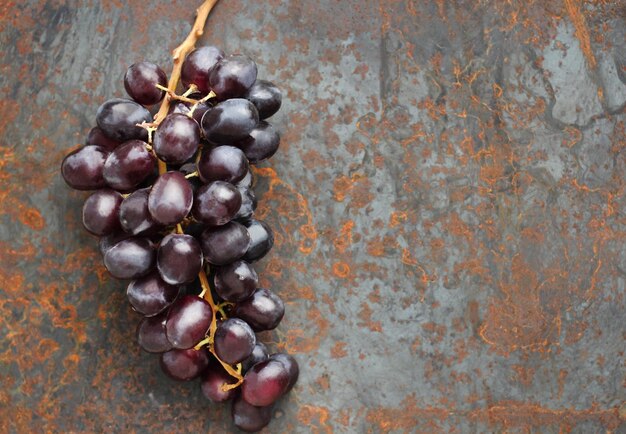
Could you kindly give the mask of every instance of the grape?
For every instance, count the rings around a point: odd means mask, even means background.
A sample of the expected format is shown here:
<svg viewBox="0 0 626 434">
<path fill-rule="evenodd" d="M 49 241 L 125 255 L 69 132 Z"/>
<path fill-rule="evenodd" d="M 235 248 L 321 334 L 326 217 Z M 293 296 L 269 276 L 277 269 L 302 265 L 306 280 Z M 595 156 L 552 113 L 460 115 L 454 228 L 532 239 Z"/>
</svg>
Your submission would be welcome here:
<svg viewBox="0 0 626 434">
<path fill-rule="evenodd" d="M 256 364 L 245 374 L 243 383 L 241 387 L 242 398 L 247 402 L 255 406 L 268 406 L 272 404 L 284 394 L 289 384 L 290 376 L 286 367 L 280 361 L 270 359 Z"/>
<path fill-rule="evenodd" d="M 196 105 L 196 107 L 193 112 L 192 115 L 193 120 L 199 125 L 201 125 L 202 119 L 205 113 L 213 107 L 214 106 L 210 103 L 204 102 L 205 103 L 200 103 Z"/>
<path fill-rule="evenodd" d="M 253 293 L 251 297 L 237 304 L 233 311 L 233 315 L 247 322 L 255 332 L 271 330 L 277 327 L 284 315 L 284 304 L 281 298 L 273 292 L 267 289 L 259 288 Z"/>
<path fill-rule="evenodd" d="M 114 246 L 121 241 L 132 237 L 131 234 L 127 233 L 123 231 L 117 231 L 108 235 L 101 237 L 99 241 L 99 249 L 103 257 L 109 249 Z"/>
<path fill-rule="evenodd" d="M 297 361 L 291 356 L 287 354 L 283 353 L 277 353 L 270 356 L 270 359 L 278 361 L 286 368 L 289 374 L 289 382 L 285 393 L 288 393 L 293 387 L 296 383 L 299 377 L 299 367 Z"/>
<path fill-rule="evenodd" d="M 249 170 L 244 177 L 244 178 L 237 183 L 236 186 L 238 189 L 251 188 L 253 184 L 254 179 L 252 174 Z"/>
<path fill-rule="evenodd" d="M 207 140 L 216 144 L 230 144 L 245 139 L 256 126 L 259 122 L 257 110 L 252 103 L 247 100 L 238 98 L 227 100 L 218 104 L 206 112 L 202 118 L 201 125 Z"/>
<path fill-rule="evenodd" d="M 245 226 L 236 222 L 232 221 L 224 225 L 213 228 L 207 228 L 202 234 L 200 240 L 202 248 L 206 261 L 215 265 L 224 265 L 235 261 L 243 256 L 248 250 L 250 243 L 250 236 Z"/>
<path fill-rule="evenodd" d="M 259 431 L 264 427 L 268 425 L 271 420 L 272 414 L 272 406 L 260 407 L 254 406 L 248 403 L 240 396 L 237 396 L 233 402 L 231 412 L 233 423 L 240 429 L 247 432 L 255 432 Z"/>
<path fill-rule="evenodd" d="M 160 67 L 153 63 L 144 61 L 131 65 L 126 72 L 124 79 L 124 86 L 129 96 L 137 102 L 143 105 L 152 105 L 157 103 L 163 99 L 165 92 L 157 88 L 156 85 L 167 86 L 167 77 L 164 71 Z"/>
<path fill-rule="evenodd" d="M 188 295 L 178 299 L 171 307 L 168 316 L 166 324 L 166 331 L 168 339 L 174 348 L 183 349 L 187 349 L 191 348 L 204 338 L 209 328 L 212 318 L 212 311 L 208 302 L 196 296 Z"/>
<path fill-rule="evenodd" d="M 198 163 L 198 172 L 202 181 L 206 183 L 219 180 L 235 184 L 245 177 L 249 169 L 248 162 L 243 152 L 238 148 L 231 146 L 218 146 L 211 149 L 204 150 Z"/>
<path fill-rule="evenodd" d="M 237 261 L 233 263 L 222 267 L 217 270 L 214 278 L 215 288 L 218 295 L 223 299 L 227 301 L 237 303 L 246 299 L 252 295 L 258 284 L 258 277 L 256 272 L 247 262 L 241 261 Z"/>
<path fill-rule="evenodd" d="M 183 63 L 181 73 L 181 79 L 186 89 L 190 84 L 194 84 L 198 87 L 199 91 L 205 94 L 209 93 L 208 81 L 209 75 L 214 66 L 224 57 L 224 52 L 216 47 L 210 46 L 205 46 L 194 50 L 188 55 Z"/>
<path fill-rule="evenodd" d="M 227 391 L 222 391 L 222 386 L 225 384 L 230 384 L 234 382 L 233 378 L 227 373 L 220 363 L 216 362 L 212 362 L 209 366 L 203 373 L 201 383 L 201 389 L 204 396 L 208 399 L 215 403 L 224 402 L 233 399 L 237 392 L 237 389 L 231 389 Z"/>
<path fill-rule="evenodd" d="M 114 150 L 118 146 L 122 143 L 122 142 L 111 139 L 106 136 L 99 127 L 93 127 L 89 132 L 85 144 L 87 146 L 93 145 L 98 146 L 109 152 Z"/>
<path fill-rule="evenodd" d="M 158 272 L 153 272 L 146 276 L 130 283 L 127 288 L 127 296 L 132 307 L 138 312 L 146 316 L 153 316 L 159 314 L 170 306 L 179 294 L 179 287 L 169 284 L 161 279 Z"/>
<path fill-rule="evenodd" d="M 258 110 L 260 119 L 265 119 L 273 115 L 280 109 L 282 101 L 282 93 L 279 88 L 269 81 L 263 80 L 257 80 L 247 93 L 245 98 L 251 101 Z"/>
<path fill-rule="evenodd" d="M 192 213 L 197 220 L 212 226 L 217 226 L 226 224 L 235 216 L 241 205 L 241 195 L 237 189 L 231 184 L 221 181 L 215 181 L 199 188 L 195 193 L 193 208 Z"/>
<path fill-rule="evenodd" d="M 132 140 L 122 144 L 112 152 L 109 155 L 105 162 L 103 174 L 106 181 L 110 187 L 120 191 L 128 191 L 139 185 L 143 181 L 154 171 L 155 161 L 153 154 L 146 149 L 147 143 L 139 140 Z"/>
<path fill-rule="evenodd" d="M 199 243 L 196 239 L 189 235 L 183 234 L 168 234 L 162 241 L 157 254 L 157 267 L 164 281 L 170 284 L 178 284 L 187 283 L 193 281 L 201 270 L 203 259 L 202 251 Z"/>
<path fill-rule="evenodd" d="M 100 236 L 107 235 L 120 229 L 119 212 L 123 197 L 115 191 L 110 189 L 104 189 L 94 192 L 85 202 L 83 208 L 82 219 L 84 227 L 92 234 Z"/>
<path fill-rule="evenodd" d="M 108 138 L 121 142 L 136 139 L 143 140 L 147 140 L 147 131 L 143 128 L 135 125 L 145 122 L 151 122 L 152 118 L 149 111 L 139 104 L 131 100 L 115 98 L 107 101 L 98 108 L 96 119 L 98 126 Z"/>
<path fill-rule="evenodd" d="M 155 151 L 159 158 L 169 164 L 177 165 L 182 164 L 189 159 L 196 153 L 200 139 L 200 130 L 197 122 L 184 114 L 174 113 L 168 115 L 158 127 L 154 136 L 153 146 Z"/>
<path fill-rule="evenodd" d="M 174 349 L 161 354 L 160 364 L 162 369 L 167 375 L 176 380 L 183 381 L 189 381 L 199 376 L 209 363 L 209 357 L 204 349 L 197 350 L 191 349 Z"/>
<path fill-rule="evenodd" d="M 246 322 L 238 318 L 229 318 L 218 325 L 214 338 L 214 348 L 217 355 L 221 360 L 229 364 L 235 364 L 241 362 L 251 355 L 256 343 L 256 337 L 254 332 Z"/>
<path fill-rule="evenodd" d="M 255 164 L 271 157 L 276 153 L 280 143 L 280 136 L 271 124 L 261 120 L 258 125 L 250 132 L 249 136 L 235 144 L 237 147 L 241 149 L 251 164 Z"/>
<path fill-rule="evenodd" d="M 251 355 L 242 362 L 242 370 L 245 374 L 250 368 L 258 363 L 265 361 L 269 359 L 267 348 L 263 343 L 257 340 L 257 342 L 254 347 Z"/>
<path fill-rule="evenodd" d="M 257 201 L 256 196 L 251 188 L 239 188 L 242 198 L 242 202 L 240 207 L 237 213 L 234 218 L 235 219 L 245 222 L 247 222 L 252 218 L 257 207 Z"/>
<path fill-rule="evenodd" d="M 270 251 L 274 244 L 274 235 L 272 229 L 264 222 L 260 220 L 251 220 L 246 226 L 251 238 L 251 243 L 246 253 L 243 258 L 248 262 L 252 262 L 260 259 L 266 255 Z"/>
<path fill-rule="evenodd" d="M 214 66 L 209 75 L 208 85 L 220 100 L 241 97 L 245 95 L 255 82 L 257 77 L 257 67 L 255 62 L 247 56 L 239 54 L 235 54 L 223 58 Z"/>
<path fill-rule="evenodd" d="M 132 238 L 123 240 L 108 249 L 104 257 L 104 263 L 109 272 L 115 277 L 121 279 L 135 279 L 144 276 L 154 267 L 155 255 L 153 244 L 146 238 Z"/>
<path fill-rule="evenodd" d="M 193 200 L 193 192 L 191 186 L 183 174 L 177 171 L 172 171 L 160 175 L 149 194 L 148 203 L 149 210 L 154 220 L 164 225 L 170 225 L 179 223 L 184 219 L 192 208 Z"/>
<path fill-rule="evenodd" d="M 104 165 L 109 154 L 103 147 L 87 145 L 72 152 L 65 157 L 62 163 L 61 168 L 62 175 L 66 183 L 71 187 L 78 190 L 93 190 L 106 187 L 107 185 L 103 175 Z"/>
<path fill-rule="evenodd" d="M 148 210 L 148 201 L 149 189 L 146 188 L 137 190 L 125 198 L 121 204 L 119 216 L 121 225 L 125 232 L 135 235 L 148 234 L 156 231 L 160 228 L 159 224 L 154 221 Z"/>
<path fill-rule="evenodd" d="M 165 327 L 167 312 L 151 317 L 144 317 L 138 325 L 136 333 L 137 341 L 141 348 L 150 353 L 162 353 L 171 350 L 172 346 L 167 339 L 165 331 Z"/>
</svg>

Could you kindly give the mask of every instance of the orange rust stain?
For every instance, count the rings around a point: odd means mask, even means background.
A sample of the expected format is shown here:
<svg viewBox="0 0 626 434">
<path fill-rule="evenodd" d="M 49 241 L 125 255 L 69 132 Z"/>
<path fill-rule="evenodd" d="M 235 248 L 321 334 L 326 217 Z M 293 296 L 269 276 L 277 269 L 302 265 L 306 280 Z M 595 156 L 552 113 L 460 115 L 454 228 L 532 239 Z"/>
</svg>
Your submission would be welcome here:
<svg viewBox="0 0 626 434">
<path fill-rule="evenodd" d="M 382 332 L 382 325 L 380 321 L 373 321 L 372 318 L 373 311 L 367 303 L 363 302 L 361 305 L 361 310 L 359 311 L 358 318 L 363 322 L 358 325 L 366 327 L 375 332 Z"/>
<path fill-rule="evenodd" d="M 319 406 L 303 405 L 298 412 L 297 418 L 301 425 L 309 428 L 311 433 L 318 433 L 322 432 L 329 433 L 333 433 L 331 426 L 328 425 L 330 418 L 330 412 L 327 408 Z"/>
<path fill-rule="evenodd" d="M 333 242 L 333 244 L 339 253 L 345 253 L 347 249 L 351 246 L 352 242 L 352 230 L 354 227 L 354 221 L 349 220 L 345 223 L 344 223 L 337 237 Z"/>
<path fill-rule="evenodd" d="M 327 335 L 330 324 L 318 308 L 314 306 L 307 311 L 306 322 L 307 328 L 306 330 L 295 328 L 288 330 L 286 335 L 285 342 L 277 345 L 289 352 L 300 353 L 310 353 L 316 351 L 319 347 L 321 342 Z"/>
<path fill-rule="evenodd" d="M 333 273 L 336 277 L 343 278 L 347 278 L 350 274 L 350 267 L 344 262 L 336 262 L 335 264 L 334 262 L 332 269 L 333 269 Z"/>
<path fill-rule="evenodd" d="M 513 365 L 512 369 L 516 372 L 519 383 L 527 387 L 531 385 L 534 377 L 535 371 L 534 369 L 523 365 Z"/>
<path fill-rule="evenodd" d="M 413 256 L 409 250 L 405 248 L 402 252 L 401 262 L 406 265 L 408 265 L 417 268 L 421 273 L 421 281 L 425 284 L 429 282 L 429 277 L 425 270 Z"/>
<path fill-rule="evenodd" d="M 596 69 L 597 62 L 591 47 L 591 40 L 588 27 L 586 21 L 582 8 L 582 0 L 564 0 L 565 7 L 575 28 L 575 34 L 579 41 L 581 49 L 587 61 L 589 67 L 592 69 Z"/>
<path fill-rule="evenodd" d="M 42 230 L 45 226 L 45 220 L 37 209 L 33 208 L 27 208 L 21 210 L 18 216 L 19 221 L 25 225 L 35 230 Z"/>
<path fill-rule="evenodd" d="M 408 219 L 408 216 L 406 212 L 402 211 L 395 211 L 391 213 L 389 226 L 393 228 L 398 226 L 402 226 Z"/>
<path fill-rule="evenodd" d="M 337 341 L 331 349 L 331 358 L 335 359 L 342 358 L 347 356 L 347 352 L 345 348 L 347 344 L 345 343 L 347 342 Z"/>
</svg>

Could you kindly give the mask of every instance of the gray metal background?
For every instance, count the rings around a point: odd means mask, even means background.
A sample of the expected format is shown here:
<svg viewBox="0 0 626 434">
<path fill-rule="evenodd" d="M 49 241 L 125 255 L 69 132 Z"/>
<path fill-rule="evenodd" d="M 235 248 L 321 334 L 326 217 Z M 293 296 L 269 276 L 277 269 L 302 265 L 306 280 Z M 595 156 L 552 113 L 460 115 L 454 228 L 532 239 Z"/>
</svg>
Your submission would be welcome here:
<svg viewBox="0 0 626 434">
<path fill-rule="evenodd" d="M 280 153 L 257 171 L 261 216 L 275 228 L 277 240 L 273 253 L 258 266 L 262 284 L 274 289 L 287 301 L 287 314 L 278 331 L 263 338 L 295 354 L 303 372 L 297 388 L 279 403 L 268 432 L 568 432 L 626 432 L 624 397 L 626 174 L 626 7 L 622 1 L 412 1 L 378 0 L 265 1 L 221 0 L 211 15 L 202 42 L 250 55 L 258 61 L 260 76 L 277 82 L 285 91 L 284 109 L 271 121 L 284 133 Z M 124 284 L 109 277 L 101 264 L 96 242 L 81 229 L 80 210 L 85 195 L 67 188 L 58 174 L 61 157 L 85 138 L 100 102 L 124 94 L 122 76 L 128 64 L 151 59 L 170 71 L 169 53 L 189 32 L 197 1 L 5 1 L 0 1 L 0 316 L 0 432 L 221 432 L 232 429 L 227 407 L 208 405 L 195 383 L 175 384 L 160 372 L 156 357 L 141 352 L 133 341 L 137 317 L 126 304 Z"/>
</svg>

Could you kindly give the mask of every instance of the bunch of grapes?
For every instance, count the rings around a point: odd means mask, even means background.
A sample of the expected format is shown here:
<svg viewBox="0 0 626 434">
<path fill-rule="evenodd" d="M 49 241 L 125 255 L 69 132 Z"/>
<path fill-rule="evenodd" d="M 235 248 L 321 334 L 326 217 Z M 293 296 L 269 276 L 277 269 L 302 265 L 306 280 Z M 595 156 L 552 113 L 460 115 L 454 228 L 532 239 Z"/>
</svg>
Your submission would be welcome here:
<svg viewBox="0 0 626 434">
<path fill-rule="evenodd" d="M 278 149 L 280 136 L 267 119 L 281 107 L 281 92 L 273 83 L 257 79 L 257 65 L 247 55 L 226 55 L 216 47 L 208 46 L 193 50 L 184 60 L 179 73 L 185 91 L 179 96 L 161 68 L 147 61 L 130 65 L 123 80 L 130 99 L 110 99 L 98 108 L 95 127 L 89 132 L 85 145 L 67 155 L 62 164 L 62 175 L 69 186 L 79 190 L 95 190 L 84 202 L 82 220 L 86 230 L 100 238 L 100 248 L 107 270 L 117 279 L 128 279 L 127 296 L 133 310 L 144 316 L 137 328 L 137 342 L 146 352 L 159 353 L 162 370 L 175 380 L 188 381 L 200 377 L 202 393 L 212 402 L 232 401 L 232 414 L 235 425 L 247 431 L 257 431 L 269 423 L 273 403 L 293 387 L 300 371 L 294 357 L 280 353 L 271 355 L 255 333 L 276 328 L 284 314 L 284 303 L 276 293 L 260 286 L 252 263 L 267 255 L 275 240 L 269 225 L 253 217 L 257 202 L 252 188 L 253 177 L 249 166 L 271 157 Z M 162 102 L 154 120 L 148 107 Z"/>
</svg>

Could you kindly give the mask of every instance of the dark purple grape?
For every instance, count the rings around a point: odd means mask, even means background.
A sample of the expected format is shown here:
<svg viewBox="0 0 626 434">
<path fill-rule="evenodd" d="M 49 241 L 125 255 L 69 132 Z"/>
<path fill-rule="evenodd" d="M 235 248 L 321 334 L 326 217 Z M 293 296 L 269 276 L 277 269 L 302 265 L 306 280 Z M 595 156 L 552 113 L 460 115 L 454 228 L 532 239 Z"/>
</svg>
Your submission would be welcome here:
<svg viewBox="0 0 626 434">
<path fill-rule="evenodd" d="M 214 265 L 223 265 L 231 263 L 240 258 L 247 252 L 250 244 L 250 236 L 245 226 L 236 222 L 232 221 L 222 226 L 207 228 L 202 234 L 200 240 L 202 248 L 206 261 Z"/>
<path fill-rule="evenodd" d="M 260 259 L 266 255 L 270 251 L 274 244 L 274 235 L 272 229 L 264 222 L 260 220 L 251 220 L 246 226 L 251 238 L 251 243 L 246 253 L 243 258 L 248 262 L 252 262 Z"/>
<path fill-rule="evenodd" d="M 179 284 L 192 282 L 198 275 L 201 269 L 203 260 L 203 256 L 200 244 L 196 239 L 189 235 L 183 234 L 168 234 L 162 241 L 157 253 L 157 267 L 164 281 L 171 284 Z"/>
<path fill-rule="evenodd" d="M 148 200 L 148 208 L 154 220 L 164 225 L 170 225 L 179 223 L 184 219 L 192 208 L 193 200 L 193 191 L 189 183 L 182 173 L 175 171 L 162 174 L 155 183 L 150 192 Z"/>
<path fill-rule="evenodd" d="M 281 298 L 273 292 L 267 289 L 259 288 L 253 293 L 251 297 L 237 304 L 232 312 L 233 316 L 237 317 L 245 321 L 256 332 L 271 330 L 277 327 L 284 315 L 284 304 Z"/>
<path fill-rule="evenodd" d="M 210 103 L 206 102 L 202 103 L 198 103 L 192 114 L 192 116 L 193 120 L 197 122 L 198 125 L 201 125 L 202 119 L 205 113 L 213 107 L 214 106 Z"/>
<path fill-rule="evenodd" d="M 109 152 L 113 151 L 116 147 L 120 145 L 122 142 L 111 139 L 105 135 L 99 127 L 93 127 L 89 132 L 85 144 L 87 146 L 93 145 L 98 146 Z"/>
<path fill-rule="evenodd" d="M 160 361 L 161 367 L 165 374 L 176 380 L 183 381 L 188 381 L 197 377 L 205 370 L 209 363 L 209 358 L 205 349 L 196 350 L 192 349 L 174 349 L 162 354 Z"/>
<path fill-rule="evenodd" d="M 238 190 L 231 184 L 221 181 L 215 181 L 199 188 L 195 193 L 193 208 L 192 213 L 197 220 L 212 226 L 218 226 L 228 223 L 235 216 L 241 205 L 242 198 Z"/>
<path fill-rule="evenodd" d="M 175 113 L 167 116 L 159 126 L 155 132 L 153 144 L 155 152 L 159 158 L 169 164 L 177 165 L 182 164 L 193 156 L 197 151 L 200 140 L 200 130 L 198 123 L 185 114 Z"/>
<path fill-rule="evenodd" d="M 257 110 L 252 103 L 244 99 L 236 98 L 224 101 L 207 111 L 202 118 L 201 125 L 207 140 L 216 144 L 231 144 L 245 139 L 256 126 L 259 122 Z"/>
<path fill-rule="evenodd" d="M 242 221 L 247 223 L 252 218 L 257 207 L 257 201 L 256 196 L 252 188 L 239 188 L 242 198 L 242 202 L 240 208 L 234 218 L 234 219 Z"/>
<path fill-rule="evenodd" d="M 171 103 L 169 110 L 168 111 L 168 115 L 175 114 L 181 114 L 186 115 L 189 113 L 190 109 L 189 105 L 187 103 L 181 102 Z"/>
<path fill-rule="evenodd" d="M 204 338 L 210 326 L 212 318 L 212 311 L 210 305 L 205 300 L 193 295 L 188 295 L 178 299 L 171 307 L 168 316 L 166 324 L 166 331 L 168 339 L 174 348 L 183 349 L 191 348 Z"/>
<path fill-rule="evenodd" d="M 250 133 L 248 137 L 237 143 L 236 146 L 241 149 L 251 164 L 255 164 L 269 158 L 275 154 L 280 144 L 280 136 L 273 126 L 265 121 L 261 121 Z"/>
<path fill-rule="evenodd" d="M 89 145 L 78 149 L 65 156 L 61 166 L 61 173 L 66 183 L 71 187 L 78 190 L 93 190 L 106 187 L 107 185 L 103 175 L 104 165 L 109 154 L 106 150 L 98 146 L 93 146 Z"/>
<path fill-rule="evenodd" d="M 247 402 L 255 406 L 268 406 L 272 404 L 284 394 L 289 384 L 290 377 L 286 367 L 281 362 L 270 359 L 255 365 L 244 375 L 244 381 L 241 387 L 242 398 Z"/>
<path fill-rule="evenodd" d="M 278 361 L 286 368 L 289 374 L 289 382 L 287 387 L 284 393 L 288 393 L 293 387 L 296 383 L 299 377 L 299 367 L 297 362 L 294 357 L 285 353 L 277 353 L 270 356 L 270 359 Z"/>
<path fill-rule="evenodd" d="M 244 177 L 243 179 L 238 182 L 235 186 L 239 189 L 247 188 L 251 188 L 253 184 L 254 179 L 252 174 L 249 170 L 248 172 Z"/>
<path fill-rule="evenodd" d="M 267 347 L 261 342 L 257 340 L 251 355 L 242 362 L 242 370 L 245 374 L 250 368 L 258 363 L 268 360 L 269 357 Z"/>
<path fill-rule="evenodd" d="M 153 316 L 159 314 L 171 305 L 177 297 L 179 293 L 179 287 L 169 284 L 161 279 L 158 272 L 153 272 L 146 276 L 130 283 L 127 288 L 127 296 L 130 303 L 136 311 L 146 316 Z"/>
<path fill-rule="evenodd" d="M 238 303 L 246 299 L 251 296 L 257 287 L 258 283 L 258 277 L 256 271 L 247 262 L 241 261 L 237 261 L 233 263 L 219 268 L 216 272 L 214 280 L 216 293 L 223 299 L 230 302 Z"/>
<path fill-rule="evenodd" d="M 272 414 L 272 406 L 260 407 L 254 406 L 246 402 L 241 396 L 237 396 L 233 402 L 231 410 L 231 415 L 235 426 L 244 431 L 249 432 L 256 432 L 268 425 L 271 420 Z"/>
<path fill-rule="evenodd" d="M 148 198 L 150 190 L 146 188 L 135 191 L 124 199 L 120 207 L 120 222 L 122 227 L 125 231 L 134 235 L 147 234 L 157 231 L 160 227 L 158 223 L 154 221 L 148 210 Z"/>
<path fill-rule="evenodd" d="M 221 360 L 229 364 L 235 364 L 241 362 L 251 355 L 256 343 L 256 336 L 250 326 L 244 321 L 238 318 L 229 318 L 218 325 L 214 337 L 214 348 L 217 355 Z"/>
<path fill-rule="evenodd" d="M 228 374 L 219 362 L 212 362 L 202 375 L 201 388 L 203 395 L 208 399 L 215 403 L 224 402 L 234 398 L 237 393 L 237 389 L 236 388 L 225 391 L 221 388 L 225 384 L 229 384 L 234 383 L 235 380 Z"/>
<path fill-rule="evenodd" d="M 191 84 L 195 84 L 202 93 L 206 94 L 210 91 L 208 84 L 209 75 L 214 66 L 224 57 L 224 52 L 213 46 L 205 46 L 193 50 L 185 59 L 182 66 L 181 75 L 181 80 L 187 89 Z"/>
<path fill-rule="evenodd" d="M 157 88 L 156 85 L 167 86 L 167 77 L 164 71 L 160 67 L 153 63 L 149 62 L 140 62 L 132 65 L 128 68 L 124 77 L 124 84 L 126 91 L 131 98 L 142 105 L 152 105 L 157 103 L 163 99 L 165 92 Z"/>
<path fill-rule="evenodd" d="M 151 241 L 146 238 L 135 238 L 133 237 L 119 242 L 112 247 L 108 249 L 104 257 L 104 263 L 109 272 L 115 277 L 121 279 L 136 279 L 145 275 L 151 270 L 154 265 L 156 255 Z"/>
<path fill-rule="evenodd" d="M 139 140 L 131 140 L 121 145 L 111 152 L 105 162 L 103 174 L 106 181 L 110 187 L 120 191 L 128 191 L 136 187 L 149 176 L 153 173 L 156 161 L 152 153 L 146 149 L 147 143 Z"/>
<path fill-rule="evenodd" d="M 119 212 L 123 197 L 116 191 L 109 189 L 103 189 L 95 192 L 87 198 L 83 206 L 82 219 L 84 227 L 91 233 L 95 235 L 102 236 L 110 234 L 121 229 L 119 219 Z"/>
<path fill-rule="evenodd" d="M 106 136 L 116 141 L 123 142 L 135 139 L 143 140 L 147 140 L 148 136 L 147 131 L 143 128 L 136 125 L 145 122 L 151 122 L 152 118 L 149 111 L 139 104 L 131 100 L 116 98 L 107 101 L 100 106 L 97 111 L 96 120 L 98 126 Z"/>
<path fill-rule="evenodd" d="M 117 231 L 108 235 L 101 237 L 99 241 L 99 249 L 103 257 L 109 249 L 121 241 L 128 239 L 132 237 L 132 235 L 123 231 Z"/>
<path fill-rule="evenodd" d="M 248 172 L 249 168 L 248 162 L 243 152 L 238 148 L 231 146 L 218 146 L 211 149 L 204 149 L 198 164 L 198 172 L 202 181 L 206 183 L 219 180 L 235 184 L 244 178 Z"/>
<path fill-rule="evenodd" d="M 282 101 L 282 93 L 278 87 L 269 81 L 263 80 L 257 80 L 247 93 L 245 97 L 253 103 L 258 110 L 260 119 L 265 119 L 273 115 L 280 109 Z"/>
<path fill-rule="evenodd" d="M 235 54 L 223 58 L 213 67 L 209 75 L 208 85 L 220 100 L 242 97 L 245 95 L 255 82 L 257 77 L 257 67 L 254 61 L 247 56 L 239 54 Z"/>
<path fill-rule="evenodd" d="M 164 312 L 160 314 L 152 317 L 144 317 L 138 325 L 136 333 L 137 341 L 141 348 L 150 353 L 162 353 L 173 349 L 166 336 L 165 327 L 167 312 Z"/>
</svg>

